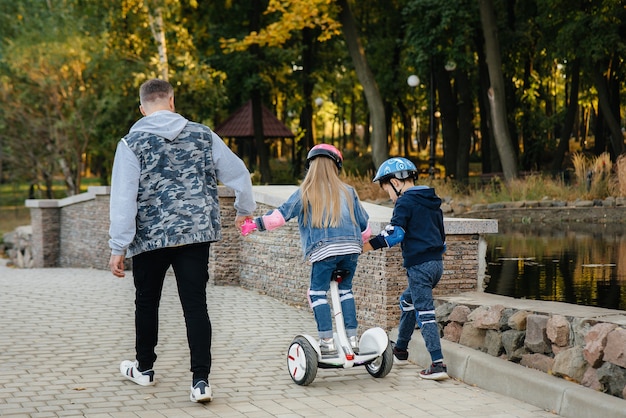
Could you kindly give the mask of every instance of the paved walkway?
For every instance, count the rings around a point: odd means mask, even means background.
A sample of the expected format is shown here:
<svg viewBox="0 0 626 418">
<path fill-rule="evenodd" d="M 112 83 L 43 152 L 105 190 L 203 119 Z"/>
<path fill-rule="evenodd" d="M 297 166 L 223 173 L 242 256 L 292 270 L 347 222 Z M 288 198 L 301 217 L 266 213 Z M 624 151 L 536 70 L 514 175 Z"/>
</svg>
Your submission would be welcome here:
<svg viewBox="0 0 626 418">
<path fill-rule="evenodd" d="M 173 278 L 166 280 L 161 310 L 160 340 L 157 349 L 159 357 L 155 366 L 157 385 L 143 388 L 123 378 L 118 369 L 121 359 L 132 359 L 134 351 L 133 306 L 134 290 L 130 273 L 125 279 L 114 278 L 108 271 L 85 269 L 41 269 L 21 270 L 5 267 L 5 259 L 0 262 L 0 416 L 53 417 L 76 416 L 99 417 L 322 417 L 487 417 L 557 417 L 553 413 L 521 401 L 451 379 L 441 382 L 422 380 L 416 375 L 421 368 L 413 364 L 394 368 L 385 378 L 375 379 L 362 367 L 345 370 L 319 369 L 315 380 L 310 386 L 302 387 L 292 382 L 286 368 L 286 349 L 295 335 L 303 332 L 316 335 L 313 316 L 309 311 L 289 306 L 274 299 L 241 288 L 217 286 L 209 289 L 209 310 L 213 325 L 213 368 L 210 378 L 215 400 L 205 405 L 189 402 L 189 359 L 182 314 Z"/>
</svg>

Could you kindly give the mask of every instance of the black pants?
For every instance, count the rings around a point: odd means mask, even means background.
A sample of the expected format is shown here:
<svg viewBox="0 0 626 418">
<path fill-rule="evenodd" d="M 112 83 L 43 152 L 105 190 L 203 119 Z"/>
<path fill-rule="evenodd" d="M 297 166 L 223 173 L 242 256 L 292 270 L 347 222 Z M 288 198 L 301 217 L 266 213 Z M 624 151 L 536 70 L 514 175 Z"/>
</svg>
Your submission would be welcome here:
<svg viewBox="0 0 626 418">
<path fill-rule="evenodd" d="M 206 295 L 206 288 L 208 280 L 208 267 L 209 243 L 159 249 L 139 254 L 133 257 L 132 269 L 136 291 L 135 305 L 136 349 L 136 358 L 141 370 L 151 369 L 157 357 L 155 350 L 158 340 L 158 330 L 159 320 L 158 313 L 164 280 L 167 270 L 171 265 L 175 274 L 179 296 L 185 319 L 191 364 L 190 369 L 195 378 L 207 378 L 211 367 L 211 357 L 210 353 L 212 330 L 207 308 Z"/>
</svg>

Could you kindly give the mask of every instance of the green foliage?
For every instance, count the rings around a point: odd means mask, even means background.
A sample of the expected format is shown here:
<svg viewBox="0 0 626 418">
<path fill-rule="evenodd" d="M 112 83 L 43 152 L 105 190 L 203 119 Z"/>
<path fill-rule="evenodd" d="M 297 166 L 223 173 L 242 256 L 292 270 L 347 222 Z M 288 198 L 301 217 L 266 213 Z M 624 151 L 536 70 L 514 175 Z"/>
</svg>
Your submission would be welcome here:
<svg viewBox="0 0 626 418">
<path fill-rule="evenodd" d="M 331 140 L 355 152 L 344 164 L 349 174 L 364 175 L 371 168 L 369 111 L 343 38 L 337 35 L 335 0 L 243 2 L 220 0 L 208 2 L 167 0 L 148 2 L 142 0 L 82 1 L 0 0 L 0 97 L 4 105 L 0 110 L 0 180 L 38 185 L 44 194 L 55 195 L 55 180 L 62 178 L 68 194 L 80 190 L 83 174 L 98 176 L 103 184 L 107 184 L 117 141 L 139 117 L 137 91 L 142 81 L 160 75 L 160 59 L 150 24 L 158 5 L 164 16 L 170 81 L 175 85 L 177 110 L 187 117 L 214 127 L 250 98 L 251 90 L 260 91 L 265 104 L 283 120 L 293 122 L 292 130 L 303 132 L 298 120 L 314 97 L 324 98 L 324 106 L 313 109 L 320 124 L 316 141 Z M 597 94 L 589 72 L 597 67 L 617 81 L 610 92 L 616 111 L 624 106 L 625 9 L 622 0 L 572 1 L 561 0 L 517 1 L 494 0 L 507 92 L 507 106 L 510 125 L 517 130 L 519 159 L 526 169 L 542 170 L 556 146 L 563 119 L 572 59 L 582 59 L 579 132 L 586 139 L 596 134 Z M 386 103 L 390 128 L 388 146 L 394 152 L 401 152 L 404 129 L 421 138 L 428 135 L 430 63 L 440 70 L 449 60 L 457 63 L 457 70 L 449 73 L 453 94 L 458 87 L 457 76 L 461 70 L 470 82 L 475 131 L 489 124 L 479 102 L 485 87 L 481 82 L 481 24 L 475 0 L 395 0 L 391 1 L 366 0 L 350 2 L 370 65 Z M 304 26 L 318 40 L 309 46 L 312 59 L 304 72 Z M 225 39 L 244 40 L 237 52 L 227 53 L 221 47 Z M 288 182 L 290 169 L 278 165 L 273 182 Z M 416 90 L 405 83 L 409 74 L 418 74 L 422 82 Z M 254 24 L 271 30 L 259 34 L 256 44 L 250 36 Z M 488 155 L 476 144 L 471 155 Z M 257 5 L 270 7 L 255 15 Z M 444 115 L 437 123 L 453 123 Z M 408 115 L 413 126 L 403 126 Z M 353 134 L 358 128 L 364 135 Z"/>
</svg>

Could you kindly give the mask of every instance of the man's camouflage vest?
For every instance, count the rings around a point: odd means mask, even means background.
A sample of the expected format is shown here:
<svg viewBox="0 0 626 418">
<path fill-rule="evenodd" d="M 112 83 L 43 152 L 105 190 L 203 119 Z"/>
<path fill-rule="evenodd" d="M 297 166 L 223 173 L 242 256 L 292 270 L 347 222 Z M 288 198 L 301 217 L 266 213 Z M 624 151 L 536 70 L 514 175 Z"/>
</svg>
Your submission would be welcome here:
<svg viewBox="0 0 626 418">
<path fill-rule="evenodd" d="M 140 172 L 137 202 L 138 208 L 135 237 L 128 249 L 128 257 L 144 252 L 166 247 L 216 241 L 221 238 L 220 217 L 215 168 L 212 153 L 212 138 L 210 128 L 197 123 L 189 122 L 176 139 L 170 141 L 157 135 L 145 132 L 131 132 L 125 138 L 127 144 L 137 157 L 140 164 Z"/>
</svg>

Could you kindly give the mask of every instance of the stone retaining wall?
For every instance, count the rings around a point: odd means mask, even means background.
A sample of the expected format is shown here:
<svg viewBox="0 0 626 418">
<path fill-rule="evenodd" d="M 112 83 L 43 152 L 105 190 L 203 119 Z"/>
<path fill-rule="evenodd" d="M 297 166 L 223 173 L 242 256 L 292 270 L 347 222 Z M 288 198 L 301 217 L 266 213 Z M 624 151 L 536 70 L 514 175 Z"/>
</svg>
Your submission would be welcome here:
<svg viewBox="0 0 626 418">
<path fill-rule="evenodd" d="M 436 316 L 444 339 L 547 373 L 620 398 L 626 398 L 626 313 L 609 309 L 578 306 L 556 302 L 528 301 L 493 295 L 468 293 L 458 296 L 443 296 L 437 301 Z"/>
</svg>

